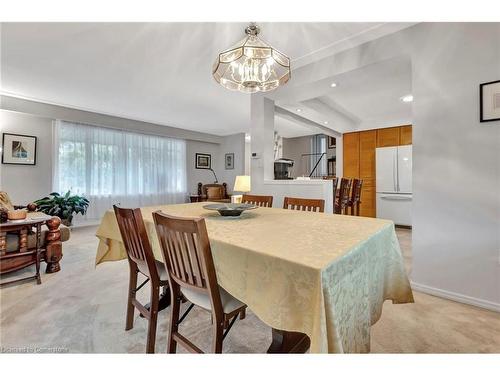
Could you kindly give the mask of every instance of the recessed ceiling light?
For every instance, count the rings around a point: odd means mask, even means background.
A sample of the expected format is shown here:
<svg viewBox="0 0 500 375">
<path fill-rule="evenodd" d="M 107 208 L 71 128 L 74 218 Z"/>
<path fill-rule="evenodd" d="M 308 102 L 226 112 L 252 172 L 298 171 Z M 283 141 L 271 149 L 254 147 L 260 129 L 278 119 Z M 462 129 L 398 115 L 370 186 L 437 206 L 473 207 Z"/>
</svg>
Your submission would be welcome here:
<svg viewBox="0 0 500 375">
<path fill-rule="evenodd" d="M 328 123 L 328 121 L 324 121 L 324 124 L 327 125 Z"/>
<path fill-rule="evenodd" d="M 299 108 L 295 110 L 298 112 L 301 112 L 303 110 Z"/>
<path fill-rule="evenodd" d="M 333 82 L 329 85 L 333 88 L 336 87 L 337 87 L 337 83 Z"/>
<path fill-rule="evenodd" d="M 409 95 L 402 96 L 400 99 L 401 101 L 406 102 L 412 102 L 414 98 L 413 99 L 413 95 L 409 94 Z"/>
</svg>

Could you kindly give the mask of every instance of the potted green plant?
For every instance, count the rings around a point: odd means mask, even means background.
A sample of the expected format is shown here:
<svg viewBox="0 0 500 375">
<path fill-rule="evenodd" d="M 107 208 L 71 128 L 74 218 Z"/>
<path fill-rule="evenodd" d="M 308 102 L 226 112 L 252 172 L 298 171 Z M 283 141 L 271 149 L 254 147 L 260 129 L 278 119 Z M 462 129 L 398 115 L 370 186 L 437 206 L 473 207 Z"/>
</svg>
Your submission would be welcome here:
<svg viewBox="0 0 500 375">
<path fill-rule="evenodd" d="M 72 195 L 70 190 L 66 194 L 62 195 L 56 192 L 49 193 L 49 196 L 45 197 L 34 202 L 37 206 L 37 210 L 45 213 L 48 215 L 59 217 L 64 225 L 71 226 L 74 214 L 79 214 L 85 215 L 90 201 L 84 197 L 76 195 Z"/>
</svg>

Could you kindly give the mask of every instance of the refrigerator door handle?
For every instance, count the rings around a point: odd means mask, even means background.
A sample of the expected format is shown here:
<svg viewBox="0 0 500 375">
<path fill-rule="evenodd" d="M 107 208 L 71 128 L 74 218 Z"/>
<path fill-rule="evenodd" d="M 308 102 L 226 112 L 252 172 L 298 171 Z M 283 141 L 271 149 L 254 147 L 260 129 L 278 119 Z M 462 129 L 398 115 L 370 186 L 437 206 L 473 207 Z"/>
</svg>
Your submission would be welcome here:
<svg viewBox="0 0 500 375">
<path fill-rule="evenodd" d="M 409 196 L 400 196 L 392 195 L 388 195 L 386 196 L 381 196 L 380 199 L 384 200 L 401 201 L 411 201 L 413 197 Z"/>
<path fill-rule="evenodd" d="M 396 187 L 396 191 L 400 191 L 399 173 L 399 147 L 397 147 L 396 150 L 396 179 L 397 183 Z"/>
<path fill-rule="evenodd" d="M 394 191 L 397 191 L 396 182 L 396 164 L 397 156 L 395 152 L 393 154 L 393 183 Z"/>
</svg>

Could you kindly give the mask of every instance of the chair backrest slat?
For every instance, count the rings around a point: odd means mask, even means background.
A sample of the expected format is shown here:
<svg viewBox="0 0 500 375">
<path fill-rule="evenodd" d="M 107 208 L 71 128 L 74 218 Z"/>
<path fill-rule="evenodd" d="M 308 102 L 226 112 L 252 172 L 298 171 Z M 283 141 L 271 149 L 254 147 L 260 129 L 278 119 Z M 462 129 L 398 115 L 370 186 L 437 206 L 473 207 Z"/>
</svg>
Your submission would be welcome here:
<svg viewBox="0 0 500 375">
<path fill-rule="evenodd" d="M 186 241 L 189 254 L 191 261 L 191 267 L 194 284 L 200 287 L 204 287 L 204 283 L 203 280 L 201 267 L 200 262 L 196 248 L 197 239 L 196 238 L 196 234 L 192 233 L 185 233 Z"/>
<path fill-rule="evenodd" d="M 222 314 L 222 307 L 212 255 L 204 218 L 191 218 L 191 219 L 176 217 L 158 211 L 153 213 L 156 230 L 172 288 L 176 286 L 204 292 L 209 294 L 214 310 Z"/>
<path fill-rule="evenodd" d="M 284 202 L 283 208 L 288 209 L 306 211 L 320 212 L 324 212 L 324 199 L 305 199 L 301 198 L 285 197 Z"/>
<path fill-rule="evenodd" d="M 350 192 L 352 183 L 352 179 L 345 178 L 341 178 L 339 190 L 339 196 L 335 209 L 335 213 L 340 214 L 346 214 L 346 210 L 349 205 L 350 199 Z"/>
<path fill-rule="evenodd" d="M 362 179 L 353 179 L 351 193 L 351 197 L 349 203 L 350 208 L 351 206 L 351 215 L 354 215 L 359 216 L 360 212 L 361 194 L 362 189 L 363 181 Z"/>
<path fill-rule="evenodd" d="M 242 203 L 254 204 L 255 205 L 261 207 L 272 207 L 273 200 L 273 196 L 268 196 L 254 195 L 244 194 L 242 197 Z"/>
<path fill-rule="evenodd" d="M 142 266 L 138 268 L 143 272 L 146 268 L 141 265 L 145 265 L 148 272 L 147 276 L 151 277 L 158 278 L 158 273 L 154 256 L 146 230 L 140 209 L 139 208 L 133 209 L 121 208 L 117 206 L 113 206 L 115 215 L 129 261 L 130 261 Z"/>
</svg>

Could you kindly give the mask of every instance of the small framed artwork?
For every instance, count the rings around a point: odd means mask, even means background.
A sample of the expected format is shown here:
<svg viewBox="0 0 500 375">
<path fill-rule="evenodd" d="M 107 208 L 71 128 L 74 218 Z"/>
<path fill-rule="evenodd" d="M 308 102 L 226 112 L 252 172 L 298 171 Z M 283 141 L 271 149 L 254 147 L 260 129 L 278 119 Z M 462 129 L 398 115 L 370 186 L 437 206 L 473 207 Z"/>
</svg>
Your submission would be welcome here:
<svg viewBox="0 0 500 375">
<path fill-rule="evenodd" d="M 336 148 L 336 138 L 334 137 L 330 137 L 329 135 L 328 140 L 328 148 L 331 149 Z"/>
<path fill-rule="evenodd" d="M 28 165 L 36 165 L 36 155 L 37 137 L 18 134 L 3 133 L 2 148 L 2 163 L 5 164 Z"/>
<path fill-rule="evenodd" d="M 195 159 L 195 168 L 198 169 L 211 169 L 211 154 L 197 153 L 196 152 Z"/>
<path fill-rule="evenodd" d="M 234 169 L 234 153 L 226 153 L 225 156 L 225 169 L 227 170 Z"/>
<path fill-rule="evenodd" d="M 480 84 L 480 122 L 500 121 L 500 80 Z"/>
</svg>

